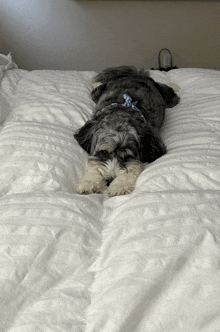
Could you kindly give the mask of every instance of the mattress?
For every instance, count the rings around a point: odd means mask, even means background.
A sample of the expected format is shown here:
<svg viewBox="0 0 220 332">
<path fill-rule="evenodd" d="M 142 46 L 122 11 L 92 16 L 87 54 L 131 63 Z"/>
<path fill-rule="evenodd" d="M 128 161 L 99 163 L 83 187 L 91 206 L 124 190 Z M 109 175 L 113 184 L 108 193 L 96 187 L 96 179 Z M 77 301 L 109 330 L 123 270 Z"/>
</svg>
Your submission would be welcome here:
<svg viewBox="0 0 220 332">
<path fill-rule="evenodd" d="M 76 188 L 84 173 L 88 162 L 88 155 L 81 148 L 73 137 L 74 132 L 91 117 L 94 105 L 90 97 L 92 79 L 96 73 L 85 71 L 61 71 L 45 70 L 29 72 L 12 66 L 12 68 L 3 68 L 1 78 L 0 183 L 0 332 L 7 332 L 209 332 L 220 331 L 220 126 L 220 71 L 196 68 L 176 69 L 168 72 L 150 71 L 151 78 L 166 84 L 174 84 L 179 87 L 180 104 L 167 110 L 161 133 L 167 147 L 167 154 L 148 165 L 138 178 L 135 190 L 129 195 L 110 198 L 105 194 L 77 195 Z"/>
</svg>

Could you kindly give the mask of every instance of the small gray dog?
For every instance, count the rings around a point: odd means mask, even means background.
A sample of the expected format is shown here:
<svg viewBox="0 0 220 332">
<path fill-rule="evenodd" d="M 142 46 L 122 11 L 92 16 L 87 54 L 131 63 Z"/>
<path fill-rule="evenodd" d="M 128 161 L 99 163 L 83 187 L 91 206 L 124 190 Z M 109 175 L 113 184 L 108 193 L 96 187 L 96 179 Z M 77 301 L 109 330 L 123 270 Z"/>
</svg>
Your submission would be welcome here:
<svg viewBox="0 0 220 332">
<path fill-rule="evenodd" d="M 173 107 L 179 103 L 179 98 L 172 88 L 164 84 L 156 83 L 153 79 L 149 77 L 149 73 L 143 69 L 139 70 L 133 67 L 127 66 L 121 66 L 106 69 L 96 76 L 93 81 L 93 89 L 91 96 L 96 105 L 92 119 L 86 122 L 84 126 L 78 130 L 74 136 L 82 148 L 90 155 L 88 167 L 84 177 L 78 188 L 79 194 L 104 193 L 106 190 L 109 196 L 114 196 L 128 194 L 134 190 L 137 178 L 144 168 L 143 163 L 148 162 L 152 162 L 166 153 L 166 148 L 160 136 L 159 131 L 164 119 L 166 108 Z"/>
</svg>

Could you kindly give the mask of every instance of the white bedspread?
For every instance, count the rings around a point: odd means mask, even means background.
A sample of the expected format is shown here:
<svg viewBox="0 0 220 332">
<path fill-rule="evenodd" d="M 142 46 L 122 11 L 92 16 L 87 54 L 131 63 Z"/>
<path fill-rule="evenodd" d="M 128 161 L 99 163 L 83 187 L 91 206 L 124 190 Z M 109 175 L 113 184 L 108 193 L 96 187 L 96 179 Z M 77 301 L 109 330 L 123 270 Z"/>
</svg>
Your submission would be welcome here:
<svg viewBox="0 0 220 332">
<path fill-rule="evenodd" d="M 75 189 L 85 170 L 88 157 L 73 138 L 73 133 L 91 116 L 94 105 L 90 97 L 92 72 L 62 71 L 36 71 L 30 72 L 14 69 L 4 72 L 1 83 L 1 90 L 7 110 L 3 118 L 0 138 L 0 332 L 216 332 L 220 331 L 220 108 L 220 71 L 200 69 L 178 69 L 167 72 L 151 71 L 152 77 L 163 83 L 179 85 L 180 104 L 166 111 L 166 117 L 162 132 L 168 151 L 163 157 L 148 165 L 138 179 L 135 191 L 130 195 L 111 198 L 103 195 L 78 195 Z"/>
</svg>

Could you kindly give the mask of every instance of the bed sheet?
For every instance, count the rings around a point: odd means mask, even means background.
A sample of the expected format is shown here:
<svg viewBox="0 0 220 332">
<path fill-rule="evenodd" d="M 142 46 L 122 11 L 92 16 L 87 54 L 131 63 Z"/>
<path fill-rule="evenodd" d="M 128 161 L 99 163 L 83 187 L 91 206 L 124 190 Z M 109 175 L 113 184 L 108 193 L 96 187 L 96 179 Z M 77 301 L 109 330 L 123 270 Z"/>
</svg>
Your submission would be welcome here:
<svg viewBox="0 0 220 332">
<path fill-rule="evenodd" d="M 163 157 L 148 165 L 138 179 L 135 191 L 131 195 L 109 198 L 104 195 L 77 195 L 76 186 L 86 168 L 88 157 L 73 138 L 74 131 L 90 118 L 94 105 L 90 97 L 92 72 L 62 71 L 48 71 L 18 72 L 14 68 L 10 73 L 12 83 L 7 99 L 8 111 L 0 133 L 0 249 L 0 284 L 0 331 L 5 332 L 105 332 L 208 332 L 219 331 L 220 321 L 219 311 L 220 303 L 220 227 L 220 174 L 219 170 L 220 152 L 220 75 L 218 71 L 198 69 L 178 69 L 167 72 L 151 71 L 151 76 L 160 82 L 178 84 L 181 103 L 174 108 L 167 110 L 162 132 L 168 151 Z M 1 84 L 7 86 L 8 79 L 5 72 Z"/>
<path fill-rule="evenodd" d="M 99 222 L 102 210 L 102 198 L 87 197 L 81 198 L 67 194 L 35 192 L 27 194 L 13 194 L 0 199 L 0 205 L 0 328 L 0 332 L 48 332 L 73 331 L 79 332 L 84 331 L 86 322 L 85 311 L 90 302 L 90 294 L 89 290 L 94 278 L 92 272 L 87 271 L 93 261 L 101 241 L 101 223 Z"/>
</svg>

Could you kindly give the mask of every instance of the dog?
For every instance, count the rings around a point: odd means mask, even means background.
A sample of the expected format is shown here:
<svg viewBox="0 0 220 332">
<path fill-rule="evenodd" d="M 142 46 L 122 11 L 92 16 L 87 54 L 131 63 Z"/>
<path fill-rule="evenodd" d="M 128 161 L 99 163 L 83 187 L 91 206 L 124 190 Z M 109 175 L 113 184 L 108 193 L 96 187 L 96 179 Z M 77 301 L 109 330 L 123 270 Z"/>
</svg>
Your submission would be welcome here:
<svg viewBox="0 0 220 332">
<path fill-rule="evenodd" d="M 109 197 L 115 196 L 129 194 L 134 190 L 137 178 L 144 168 L 143 163 L 151 163 L 166 153 L 166 147 L 160 136 L 159 130 L 163 122 L 165 114 L 165 109 L 173 107 L 178 104 L 179 98 L 172 88 L 164 84 L 155 82 L 150 76 L 148 71 L 130 66 L 121 66 L 117 67 L 111 67 L 104 70 L 93 78 L 93 88 L 91 96 L 96 105 L 92 119 L 87 121 L 84 126 L 77 131 L 74 136 L 82 148 L 90 155 L 87 170 L 81 182 L 78 186 L 78 194 L 107 193 Z"/>
</svg>

